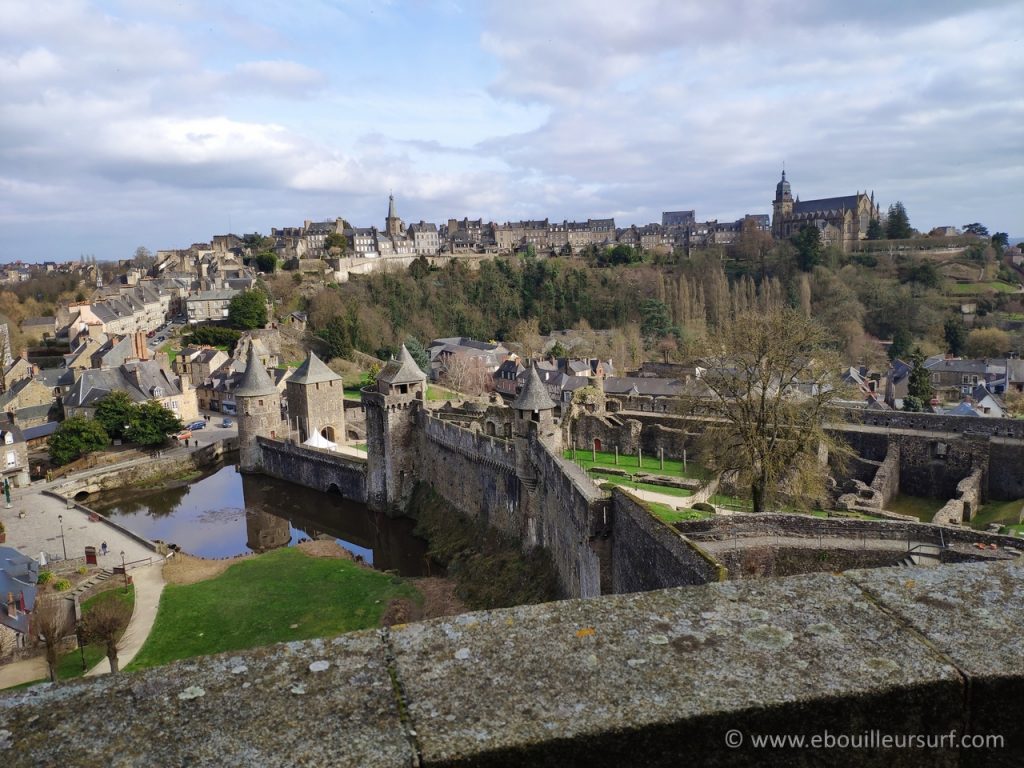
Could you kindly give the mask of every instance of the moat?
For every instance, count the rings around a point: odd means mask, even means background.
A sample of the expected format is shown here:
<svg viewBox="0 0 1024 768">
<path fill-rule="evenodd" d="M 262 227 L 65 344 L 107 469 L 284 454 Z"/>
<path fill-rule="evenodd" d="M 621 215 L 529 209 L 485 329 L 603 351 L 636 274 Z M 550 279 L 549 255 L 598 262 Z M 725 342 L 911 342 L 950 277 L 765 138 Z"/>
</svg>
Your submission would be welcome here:
<svg viewBox="0 0 1024 768">
<path fill-rule="evenodd" d="M 392 518 L 368 510 L 365 505 L 261 475 L 241 474 L 234 465 L 224 465 L 187 484 L 153 490 L 122 490 L 94 495 L 84 503 L 113 521 L 146 538 L 174 544 L 187 553 L 208 558 L 227 557 L 292 545 L 303 539 L 334 538 L 342 546 L 380 570 L 395 570 L 404 576 L 430 575 L 426 542 L 413 534 L 415 522 L 406 518 Z"/>
</svg>

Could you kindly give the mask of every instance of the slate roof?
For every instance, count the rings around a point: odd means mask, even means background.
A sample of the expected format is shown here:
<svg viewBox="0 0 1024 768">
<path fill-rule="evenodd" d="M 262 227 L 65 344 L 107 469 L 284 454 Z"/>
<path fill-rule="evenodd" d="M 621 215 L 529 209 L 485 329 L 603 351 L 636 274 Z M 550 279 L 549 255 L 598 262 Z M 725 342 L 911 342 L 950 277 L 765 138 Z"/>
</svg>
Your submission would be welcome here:
<svg viewBox="0 0 1024 768">
<path fill-rule="evenodd" d="M 844 196 L 814 200 L 796 201 L 793 206 L 793 214 L 824 212 L 838 211 L 844 209 L 856 210 L 857 206 L 857 195 Z"/>
<path fill-rule="evenodd" d="M 677 396 L 684 390 L 684 383 L 677 379 L 650 377 L 609 377 L 604 380 L 604 390 L 605 394 L 620 395 L 629 394 L 659 397 L 664 396 Z"/>
<path fill-rule="evenodd" d="M 333 371 L 310 350 L 306 359 L 300 367 L 294 373 L 288 380 L 297 384 L 307 384 L 324 383 L 332 381 L 338 381 L 343 378 Z"/>
<path fill-rule="evenodd" d="M 36 439 L 52 435 L 60 427 L 60 422 L 53 421 L 47 423 L 23 429 L 22 433 L 26 441 L 30 441 Z"/>
<path fill-rule="evenodd" d="M 141 403 L 155 397 L 163 397 L 181 394 L 178 386 L 173 377 L 156 361 L 139 361 L 108 369 L 89 369 L 81 371 L 80 377 L 70 388 L 64 398 L 64 405 L 74 407 L 92 407 L 110 393 L 119 390 L 125 391 L 134 402 Z M 158 388 L 161 394 L 156 394 Z"/>
<path fill-rule="evenodd" d="M 555 407 L 555 403 L 551 400 L 546 387 L 541 380 L 536 365 L 530 367 L 523 389 L 511 405 L 512 408 L 525 411 L 533 411 L 550 410 Z"/>
<path fill-rule="evenodd" d="M 7 595 L 11 594 L 16 603 L 23 595 L 26 610 L 30 611 L 34 608 L 36 597 L 36 584 L 39 567 L 35 561 L 10 547 L 0 547 L 0 623 L 22 634 L 27 634 L 29 627 L 29 615 L 19 610 L 17 618 L 8 617 Z"/>
<path fill-rule="evenodd" d="M 381 371 L 378 376 L 378 380 L 391 385 L 425 382 L 427 376 L 418 366 L 403 343 L 398 359 L 391 359 Z"/>
<path fill-rule="evenodd" d="M 264 367 L 258 358 L 253 344 L 249 344 L 247 364 L 239 386 L 235 391 L 235 396 L 265 396 L 278 394 L 278 390 Z"/>
</svg>

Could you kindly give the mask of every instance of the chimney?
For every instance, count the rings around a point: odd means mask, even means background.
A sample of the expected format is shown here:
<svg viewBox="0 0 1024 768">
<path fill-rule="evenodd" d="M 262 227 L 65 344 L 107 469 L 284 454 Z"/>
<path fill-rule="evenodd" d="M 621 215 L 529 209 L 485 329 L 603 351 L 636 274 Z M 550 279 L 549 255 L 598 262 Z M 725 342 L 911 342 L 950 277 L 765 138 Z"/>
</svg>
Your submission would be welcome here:
<svg viewBox="0 0 1024 768">
<path fill-rule="evenodd" d="M 148 360 L 148 352 L 145 335 L 142 331 L 137 331 L 132 336 L 132 357 L 142 361 Z"/>
<path fill-rule="evenodd" d="M 19 356 L 23 359 L 28 360 L 28 348 L 26 347 L 22 347 L 19 351 Z"/>
</svg>

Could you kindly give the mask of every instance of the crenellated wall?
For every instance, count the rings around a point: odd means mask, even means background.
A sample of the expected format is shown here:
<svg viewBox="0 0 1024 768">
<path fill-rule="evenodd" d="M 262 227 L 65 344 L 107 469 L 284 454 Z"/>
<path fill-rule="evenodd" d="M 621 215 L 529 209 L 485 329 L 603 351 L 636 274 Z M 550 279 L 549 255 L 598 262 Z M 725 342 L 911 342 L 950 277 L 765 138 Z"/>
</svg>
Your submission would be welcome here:
<svg viewBox="0 0 1024 768">
<path fill-rule="evenodd" d="M 346 498 L 365 503 L 367 490 L 367 461 L 362 458 L 261 437 L 257 437 L 257 442 L 262 454 L 262 472 L 271 476 L 324 492 L 336 491 Z"/>
</svg>

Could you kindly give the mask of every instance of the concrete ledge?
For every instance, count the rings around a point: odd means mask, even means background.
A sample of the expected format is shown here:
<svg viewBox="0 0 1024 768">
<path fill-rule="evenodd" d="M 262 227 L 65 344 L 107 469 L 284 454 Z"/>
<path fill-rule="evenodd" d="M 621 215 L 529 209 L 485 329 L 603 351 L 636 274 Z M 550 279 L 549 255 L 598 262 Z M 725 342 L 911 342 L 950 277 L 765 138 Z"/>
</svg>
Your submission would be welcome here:
<svg viewBox="0 0 1024 768">
<path fill-rule="evenodd" d="M 299 643 L 173 664 L 160 669 L 0 697 L 0 759 L 5 766 L 166 764 L 170 765 L 579 766 L 921 766 L 1018 765 L 1023 747 L 1019 725 L 1024 691 L 1024 565 L 1000 563 L 831 574 L 720 584 L 520 607 Z M 862 734 L 874 728 L 883 734 L 1002 734 L 1002 749 L 752 749 L 753 734 Z M 745 745 L 731 750 L 724 739 L 731 728 L 742 732 Z M 331 663 L 326 672 L 309 670 L 316 660 Z"/>
</svg>

